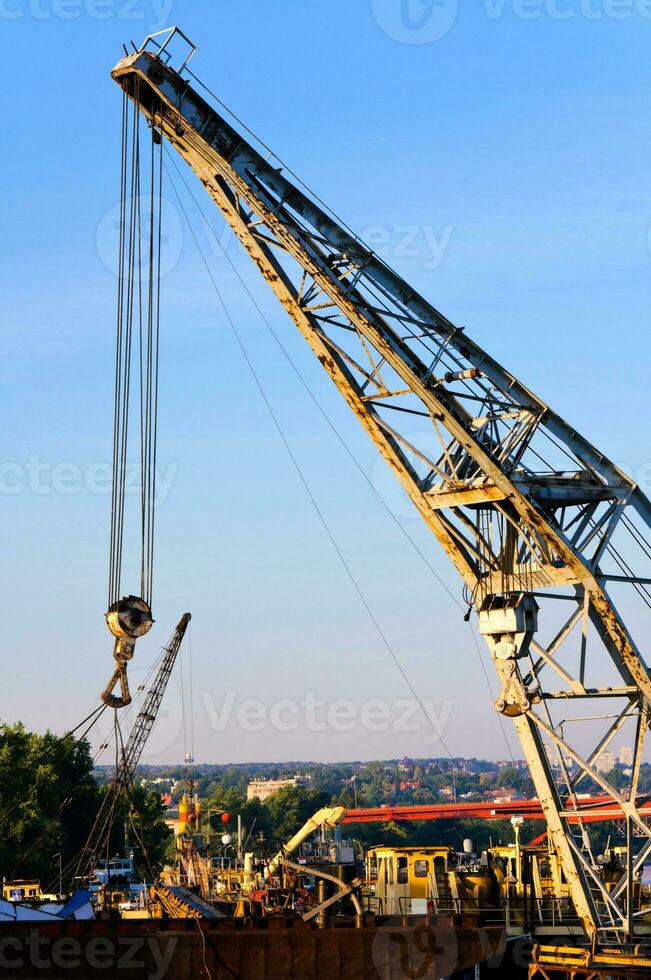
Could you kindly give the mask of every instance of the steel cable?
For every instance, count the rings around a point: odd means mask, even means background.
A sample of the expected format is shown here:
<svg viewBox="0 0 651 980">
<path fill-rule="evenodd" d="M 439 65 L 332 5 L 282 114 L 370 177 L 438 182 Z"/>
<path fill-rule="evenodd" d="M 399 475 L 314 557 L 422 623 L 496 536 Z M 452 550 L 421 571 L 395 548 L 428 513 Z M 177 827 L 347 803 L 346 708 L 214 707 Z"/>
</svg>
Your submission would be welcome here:
<svg viewBox="0 0 651 980">
<path fill-rule="evenodd" d="M 134 329 L 138 330 L 140 454 L 140 596 L 151 606 L 153 585 L 158 397 L 159 383 L 160 291 L 162 229 L 162 141 L 156 125 L 156 110 L 152 117 L 147 203 L 149 207 L 148 220 L 144 224 L 142 211 L 139 89 L 136 83 L 131 104 L 125 93 L 123 104 L 119 219 L 118 278 L 114 402 L 112 486 L 110 515 L 108 608 L 120 598 L 126 519 L 126 503 Z M 143 254 L 142 242 L 145 233 L 148 241 Z"/>
<path fill-rule="evenodd" d="M 424 708 L 421 700 L 380 625 L 337 542 L 288 441 L 246 350 L 202 250 L 175 185 L 170 182 L 189 230 L 198 250 L 230 327 L 266 408 L 309 499 L 342 565 L 383 644 L 424 715 L 429 720 L 433 730 L 450 760 L 454 759 L 442 736 Z"/>
<path fill-rule="evenodd" d="M 303 387 L 336 438 L 388 515 L 443 589 L 461 611 L 465 613 L 465 609 L 402 524 L 373 484 L 371 480 L 316 397 L 274 329 L 235 265 L 221 243 L 217 240 L 218 247 L 262 320 L 271 336 Z M 468 624 L 474 647 L 491 700 L 495 702 L 495 697 L 477 641 L 471 624 Z M 167 156 L 204 221 L 208 219 L 192 192 L 171 153 L 166 147 Z M 497 714 L 498 723 L 510 758 L 514 762 L 514 756 L 501 715 Z M 180 203 L 178 192 L 166 167 L 171 186 Z M 196 243 L 205 265 L 206 261 L 195 237 Z M 184 216 L 189 227 L 189 221 L 184 211 Z"/>
</svg>

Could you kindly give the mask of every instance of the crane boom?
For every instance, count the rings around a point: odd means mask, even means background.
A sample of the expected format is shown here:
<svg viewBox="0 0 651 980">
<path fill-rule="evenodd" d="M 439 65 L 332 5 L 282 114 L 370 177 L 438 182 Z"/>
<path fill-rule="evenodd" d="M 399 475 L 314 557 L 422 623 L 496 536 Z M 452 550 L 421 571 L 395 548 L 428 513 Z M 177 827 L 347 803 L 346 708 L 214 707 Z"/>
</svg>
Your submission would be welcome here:
<svg viewBox="0 0 651 980">
<path fill-rule="evenodd" d="M 632 879 L 651 850 L 651 833 L 637 805 L 637 786 L 651 700 L 651 677 L 632 631 L 638 624 L 633 598 L 650 608 L 651 504 L 635 482 L 388 266 L 251 136 L 205 100 L 187 78 L 187 60 L 175 71 L 167 46 L 175 27 L 162 44 L 151 38 L 114 68 L 112 76 L 140 111 L 191 167 L 388 464 L 463 579 L 468 604 L 475 609 L 501 684 L 495 709 L 512 718 L 578 913 L 590 937 L 616 942 L 633 933 Z M 568 819 L 582 781 L 587 778 L 607 794 L 626 816 L 631 841 L 636 833 L 643 842 L 620 882 L 609 892 L 601 880 L 586 826 L 575 839 Z M 627 787 L 614 786 L 596 766 L 600 756 L 624 730 L 633 732 L 631 776 Z M 603 715 L 599 734 L 586 750 L 584 726 L 568 726 L 567 701 L 616 709 Z M 429 440 L 425 448 L 409 434 L 415 423 L 427 430 Z"/>
<path fill-rule="evenodd" d="M 128 777 L 132 778 L 156 719 L 174 665 L 191 618 L 191 613 L 184 613 L 167 645 L 158 671 L 140 710 L 128 739 L 120 766 L 120 775 L 123 771 Z"/>
<path fill-rule="evenodd" d="M 107 835 L 112 819 L 117 798 L 121 790 L 131 782 L 137 766 L 156 719 L 166 688 L 191 617 L 191 613 L 185 613 L 181 618 L 169 642 L 165 648 L 161 662 L 154 679 L 136 719 L 119 762 L 116 774 L 105 795 L 87 841 L 81 854 L 75 874 L 76 879 L 89 877 L 93 871 L 100 853 L 100 848 Z"/>
<path fill-rule="evenodd" d="M 268 864 L 266 874 L 270 876 L 274 875 L 283 862 L 285 858 L 290 856 L 311 834 L 320 829 L 333 829 L 340 824 L 345 815 L 346 811 L 344 807 L 339 806 L 335 807 L 324 807 L 311 816 L 299 830 L 277 853 Z"/>
</svg>

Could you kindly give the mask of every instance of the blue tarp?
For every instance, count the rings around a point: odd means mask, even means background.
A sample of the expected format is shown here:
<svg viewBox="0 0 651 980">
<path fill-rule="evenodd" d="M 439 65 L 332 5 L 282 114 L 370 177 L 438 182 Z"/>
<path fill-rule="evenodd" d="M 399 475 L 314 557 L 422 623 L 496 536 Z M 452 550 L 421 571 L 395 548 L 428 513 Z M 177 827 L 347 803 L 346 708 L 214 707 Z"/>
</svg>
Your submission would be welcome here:
<svg viewBox="0 0 651 980">
<path fill-rule="evenodd" d="M 0 921 L 48 921 L 64 919 L 71 919 L 82 920 L 95 918 L 94 909 L 90 901 L 91 893 L 84 890 L 78 890 L 63 903 L 49 902 L 38 904 L 32 904 L 0 900 Z"/>
</svg>

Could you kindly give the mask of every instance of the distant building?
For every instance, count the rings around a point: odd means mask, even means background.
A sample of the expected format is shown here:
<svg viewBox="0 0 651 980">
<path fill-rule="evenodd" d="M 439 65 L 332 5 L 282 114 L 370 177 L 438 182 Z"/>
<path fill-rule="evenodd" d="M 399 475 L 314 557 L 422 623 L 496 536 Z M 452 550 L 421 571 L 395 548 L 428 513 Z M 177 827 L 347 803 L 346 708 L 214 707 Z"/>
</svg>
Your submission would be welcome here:
<svg viewBox="0 0 651 980">
<path fill-rule="evenodd" d="M 621 746 L 618 755 L 618 761 L 622 766 L 629 767 L 633 765 L 633 748 L 630 746 Z"/>
<path fill-rule="evenodd" d="M 421 786 L 420 780 L 414 780 L 402 780 L 399 785 L 400 792 L 419 790 Z"/>
<path fill-rule="evenodd" d="M 601 773 L 606 773 L 611 771 L 615 765 L 615 754 L 611 751 L 604 751 L 597 759 L 595 765 L 596 770 Z"/>
<path fill-rule="evenodd" d="M 179 811 L 178 804 L 175 804 L 171 793 L 161 793 L 161 802 L 165 808 L 165 813 L 163 818 L 166 825 L 176 836 L 178 832 L 179 820 Z"/>
<path fill-rule="evenodd" d="M 305 785 L 306 777 L 296 776 L 285 779 L 265 779 L 253 780 L 248 783 L 247 790 L 247 800 L 258 799 L 262 802 L 279 790 L 287 786 L 300 786 Z"/>
</svg>

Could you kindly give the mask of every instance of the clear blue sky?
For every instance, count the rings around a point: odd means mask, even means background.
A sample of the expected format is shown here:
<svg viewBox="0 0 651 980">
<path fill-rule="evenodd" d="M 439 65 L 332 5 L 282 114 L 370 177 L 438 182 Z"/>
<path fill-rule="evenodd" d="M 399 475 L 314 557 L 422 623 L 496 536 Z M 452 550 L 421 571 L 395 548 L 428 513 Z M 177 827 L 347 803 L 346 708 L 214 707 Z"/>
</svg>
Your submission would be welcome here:
<svg viewBox="0 0 651 980">
<path fill-rule="evenodd" d="M 444 311 L 649 488 L 649 188 L 651 7 L 640 0 L 483 0 L 433 3 L 368 0 L 214 2 L 178 0 L 169 7 L 146 0 L 0 0 L 3 81 L 2 392 L 1 580 L 3 635 L 2 718 L 62 732 L 90 709 L 111 671 L 111 644 L 103 622 L 106 588 L 108 497 L 96 484 L 110 455 L 115 282 L 111 269 L 119 155 L 119 91 L 108 75 L 125 41 L 140 41 L 149 30 L 178 23 L 200 47 L 192 66 L 306 181 Z M 191 610 L 196 758 L 201 761 L 361 758 L 445 753 L 417 732 L 326 731 L 243 731 L 232 717 L 247 697 L 270 707 L 280 698 L 366 701 L 410 696 L 346 576 L 291 466 L 224 321 L 192 241 L 170 208 L 170 270 L 163 281 L 161 468 L 174 479 L 159 512 L 154 632 L 139 644 L 134 671 L 150 664 L 182 611 Z M 504 758 L 505 748 L 468 631 L 457 608 L 405 541 L 302 391 L 218 255 L 210 259 L 294 449 L 346 557 L 415 688 L 448 717 L 443 736 L 452 753 Z M 231 243 L 228 247 L 325 408 L 358 459 L 456 596 L 461 591 L 451 568 L 386 479 L 373 450 L 303 343 Z M 178 691 L 173 688 L 148 760 L 182 761 Z M 230 690 L 232 713 L 223 731 L 213 724 Z"/>
</svg>

